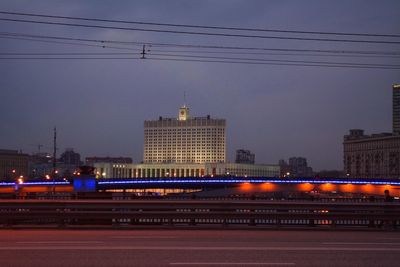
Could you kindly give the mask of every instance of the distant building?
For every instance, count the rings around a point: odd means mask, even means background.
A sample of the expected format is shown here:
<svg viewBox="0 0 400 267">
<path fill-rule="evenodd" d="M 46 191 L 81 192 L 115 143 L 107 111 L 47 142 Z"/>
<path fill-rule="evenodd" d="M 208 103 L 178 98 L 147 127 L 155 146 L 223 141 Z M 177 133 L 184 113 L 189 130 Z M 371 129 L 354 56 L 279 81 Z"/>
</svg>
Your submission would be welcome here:
<svg viewBox="0 0 400 267">
<path fill-rule="evenodd" d="M 16 150 L 0 149 L 0 180 L 9 180 L 14 179 L 20 176 L 28 177 L 29 173 L 29 155 L 19 152 Z"/>
<path fill-rule="evenodd" d="M 53 159 L 53 157 L 48 153 L 43 152 L 41 153 L 36 153 L 31 155 L 30 158 L 30 163 L 33 164 L 37 164 L 52 163 Z"/>
<path fill-rule="evenodd" d="M 307 159 L 302 157 L 291 157 L 290 159 L 289 157 L 289 162 L 288 164 L 285 160 L 281 160 L 280 159 L 279 164 L 281 171 L 281 176 L 284 177 L 309 177 L 313 176 L 313 170 L 309 165 L 308 167 Z"/>
<path fill-rule="evenodd" d="M 29 173 L 30 178 L 40 178 L 45 177 L 46 174 L 51 174 L 53 169 L 53 158 L 49 153 L 45 153 L 44 152 L 40 153 L 36 153 L 30 156 L 29 159 L 29 163 L 30 175 Z"/>
<path fill-rule="evenodd" d="M 359 129 L 352 129 L 349 134 L 344 136 L 343 147 L 344 154 L 343 152 L 344 171 L 346 176 L 351 177 L 376 178 L 400 178 L 400 84 L 395 84 L 392 89 L 393 91 L 393 104 L 392 111 L 393 121 L 392 123 L 393 133 L 385 133 L 365 135 L 363 130 Z"/>
<path fill-rule="evenodd" d="M 185 105 L 179 109 L 178 118 L 165 118 L 161 117 L 157 120 L 144 121 L 144 163 L 223 163 L 226 159 L 225 119 L 214 119 L 209 116 L 203 117 L 189 117 L 189 107 Z"/>
<path fill-rule="evenodd" d="M 50 180 L 54 175 L 57 177 L 72 177 L 74 172 L 76 171 L 81 164 L 80 157 L 75 156 L 75 159 L 73 153 L 78 154 L 74 152 L 69 154 L 70 149 L 63 153 L 61 157 L 56 162 L 56 169 L 54 169 L 53 162 L 53 158 L 51 154 L 45 153 L 37 153 L 30 156 L 29 169 L 30 167 L 30 178 L 40 178 L 49 177 Z"/>
<path fill-rule="evenodd" d="M 77 166 L 82 165 L 82 163 L 80 159 L 80 154 L 75 152 L 74 151 L 72 148 L 67 148 L 66 151 L 61 154 L 59 161 L 67 165 L 73 165 Z"/>
<path fill-rule="evenodd" d="M 289 164 L 283 159 L 279 160 L 278 164 L 280 168 L 280 177 L 285 177 L 290 175 L 291 171 Z"/>
<path fill-rule="evenodd" d="M 240 149 L 236 151 L 236 154 L 235 163 L 251 164 L 255 164 L 255 154 L 251 153 L 251 151 L 250 150 L 246 150 Z"/>
<path fill-rule="evenodd" d="M 86 157 L 85 162 L 86 165 L 90 166 L 94 166 L 95 163 L 106 163 L 125 164 L 132 164 L 133 162 L 132 158 L 128 157 Z"/>
<path fill-rule="evenodd" d="M 394 135 L 390 133 L 385 133 L 368 135 L 364 135 L 364 131 L 359 129 L 350 130 L 350 135 L 345 135 L 343 143 L 344 149 L 344 170 L 346 175 L 350 177 L 375 178 L 400 178 L 400 135 Z"/>
<path fill-rule="evenodd" d="M 297 177 L 309 177 L 313 175 L 313 173 L 312 168 L 308 166 L 307 161 L 307 159 L 302 157 L 293 157 L 289 158 L 289 164 L 291 171 L 291 175 Z"/>
<path fill-rule="evenodd" d="M 225 119 L 214 119 L 209 116 L 203 117 L 189 117 L 189 107 L 185 105 L 179 109 L 179 113 L 177 118 L 164 118 L 160 117 L 159 120 L 144 121 L 144 163 L 136 164 L 131 164 L 119 162 L 96 162 L 93 164 L 96 169 L 96 173 L 99 177 L 110 178 L 156 178 L 179 177 L 220 177 L 231 176 L 254 177 L 279 177 L 279 165 L 272 165 L 254 164 L 254 157 L 248 150 L 248 158 L 247 163 L 253 162 L 251 164 L 233 163 L 226 163 L 226 146 L 225 129 L 226 123 Z"/>
</svg>

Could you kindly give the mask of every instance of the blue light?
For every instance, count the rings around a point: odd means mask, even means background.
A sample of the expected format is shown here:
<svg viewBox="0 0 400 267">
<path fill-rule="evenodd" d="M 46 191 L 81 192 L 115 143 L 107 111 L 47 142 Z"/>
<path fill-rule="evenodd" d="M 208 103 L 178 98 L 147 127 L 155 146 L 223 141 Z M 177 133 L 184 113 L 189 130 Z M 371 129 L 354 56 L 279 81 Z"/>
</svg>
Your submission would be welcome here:
<svg viewBox="0 0 400 267">
<path fill-rule="evenodd" d="M 54 182 L 48 181 L 50 182 L 25 182 L 21 185 L 68 185 L 71 183 L 69 182 L 65 182 L 67 181 L 61 182 Z"/>
<path fill-rule="evenodd" d="M 334 179 L 336 180 L 320 179 L 313 180 L 311 179 L 278 179 L 270 178 L 248 179 L 242 179 L 238 178 L 234 179 L 201 179 L 197 180 L 191 179 L 159 179 L 134 179 L 129 180 L 98 181 L 98 185 L 117 184 L 164 184 L 168 183 L 173 184 L 177 184 L 181 183 L 186 184 L 215 184 L 226 183 L 230 184 L 241 183 L 266 183 L 289 184 L 309 183 L 314 184 L 323 184 L 327 183 L 334 184 L 349 184 L 362 185 L 366 184 L 379 185 L 400 185 L 400 182 L 394 181 L 387 181 L 365 180 L 342 180 Z"/>
<path fill-rule="evenodd" d="M 13 186 L 16 184 L 13 182 L 0 182 L 0 186 Z"/>
</svg>

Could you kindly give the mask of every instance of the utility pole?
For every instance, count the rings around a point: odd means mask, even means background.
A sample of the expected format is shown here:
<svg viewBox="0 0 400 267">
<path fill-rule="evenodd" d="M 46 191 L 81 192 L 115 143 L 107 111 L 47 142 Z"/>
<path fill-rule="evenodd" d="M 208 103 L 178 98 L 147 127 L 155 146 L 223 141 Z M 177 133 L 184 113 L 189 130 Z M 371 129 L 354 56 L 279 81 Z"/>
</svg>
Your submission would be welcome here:
<svg viewBox="0 0 400 267">
<path fill-rule="evenodd" d="M 55 173 L 56 169 L 56 149 L 57 151 L 56 142 L 57 136 L 56 127 L 54 127 L 54 137 L 53 142 L 54 140 L 53 145 L 53 174 Z"/>
<path fill-rule="evenodd" d="M 56 127 L 54 127 L 54 137 L 53 142 L 53 172 L 52 170 L 53 176 L 53 195 L 55 192 L 55 183 L 56 167 L 56 158 L 57 142 L 57 134 Z"/>
<path fill-rule="evenodd" d="M 145 45 L 143 45 L 143 48 L 141 54 L 141 56 L 142 54 L 141 59 L 146 59 L 145 54 L 146 56 Z"/>
</svg>

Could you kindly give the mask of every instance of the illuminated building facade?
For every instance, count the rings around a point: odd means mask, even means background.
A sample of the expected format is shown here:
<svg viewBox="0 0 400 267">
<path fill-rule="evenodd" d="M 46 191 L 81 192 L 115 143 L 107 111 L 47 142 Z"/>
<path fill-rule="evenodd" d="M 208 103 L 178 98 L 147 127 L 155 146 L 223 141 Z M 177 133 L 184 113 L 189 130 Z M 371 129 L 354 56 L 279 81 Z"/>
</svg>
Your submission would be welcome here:
<svg viewBox="0 0 400 267">
<path fill-rule="evenodd" d="M 346 175 L 350 177 L 375 178 L 400 178 L 400 135 L 394 135 L 390 133 L 375 134 L 369 135 L 364 135 L 364 131 L 359 129 L 350 130 L 350 134 L 344 136 L 344 170 Z"/>
<path fill-rule="evenodd" d="M 178 177 L 218 177 L 229 176 L 252 177 L 278 177 L 280 170 L 279 165 L 244 164 L 230 163 L 185 163 L 156 164 L 152 163 L 148 164 L 126 164 L 104 163 L 95 163 L 96 170 L 99 177 L 106 178 L 155 178 Z"/>
<path fill-rule="evenodd" d="M 217 177 L 232 176 L 255 177 L 279 177 L 279 165 L 270 165 L 234 163 L 226 163 L 226 134 L 225 130 L 226 122 L 224 119 L 214 119 L 209 116 L 203 117 L 189 117 L 189 107 L 185 105 L 179 109 L 178 118 L 164 118 L 160 117 L 159 120 L 144 121 L 144 158 L 143 163 L 137 164 L 128 164 L 113 162 L 96 162 L 93 164 L 96 169 L 97 177 L 110 178 L 155 178 L 178 177 Z"/>
<path fill-rule="evenodd" d="M 161 117 L 157 120 L 144 121 L 144 152 L 143 163 L 222 163 L 226 161 L 226 138 L 225 131 L 226 121 L 223 119 L 214 119 L 209 116 L 203 117 L 189 117 L 189 107 L 185 105 L 179 109 L 178 118 L 165 118 Z"/>
</svg>

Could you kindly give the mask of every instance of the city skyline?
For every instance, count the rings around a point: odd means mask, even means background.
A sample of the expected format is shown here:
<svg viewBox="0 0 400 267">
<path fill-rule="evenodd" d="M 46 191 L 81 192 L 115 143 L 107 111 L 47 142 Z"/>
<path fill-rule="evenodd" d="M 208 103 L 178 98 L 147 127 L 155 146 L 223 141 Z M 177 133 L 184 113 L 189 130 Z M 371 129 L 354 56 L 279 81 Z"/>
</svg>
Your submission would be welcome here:
<svg viewBox="0 0 400 267">
<path fill-rule="evenodd" d="M 349 129 L 360 128 L 370 133 L 391 132 L 392 84 L 399 83 L 398 70 L 382 69 L 361 69 L 324 67 L 229 64 L 197 62 L 172 62 L 144 60 L 140 61 L 116 60 L 0 60 L 0 70 L 5 78 L 0 80 L 0 96 L 3 101 L 0 110 L 1 148 L 20 149 L 29 153 L 37 151 L 37 143 L 52 147 L 52 130 L 55 125 L 58 130 L 59 156 L 68 146 L 85 156 L 131 156 L 135 162 L 141 161 L 143 148 L 143 121 L 161 116 L 176 117 L 176 108 L 182 105 L 184 90 L 193 115 L 223 118 L 227 119 L 227 161 L 233 162 L 236 149 L 247 149 L 256 154 L 257 163 L 277 163 L 279 159 L 295 156 L 305 157 L 314 169 L 342 169 L 342 139 Z M 290 1 L 284 2 L 236 1 L 232 4 L 223 1 L 183 3 L 179 1 L 159 2 L 125 2 L 111 5 L 108 1 L 84 2 L 72 1 L 66 2 L 38 1 L 34 7 L 26 1 L 1 1 L 0 10 L 6 11 L 110 19 L 117 19 L 231 27 L 262 28 L 339 32 L 399 34 L 400 17 L 395 13 L 400 7 L 399 1 L 352 1 L 345 4 L 320 1 L 306 1 L 307 5 Z M 275 40 L 259 40 L 242 38 L 186 36 L 98 29 L 84 29 L 1 21 L 1 32 L 27 33 L 39 35 L 64 36 L 78 38 L 221 45 L 315 49 L 398 51 L 398 44 L 354 44 Z M 79 46 L 2 38 L 0 49 L 3 53 L 82 52 L 104 52 L 104 48 Z M 398 64 L 398 56 L 377 58 L 315 57 L 315 61 L 335 60 L 339 62 L 351 61 Z M 280 56 L 275 59 L 304 60 L 303 56 Z M 156 48 L 149 48 L 148 57 L 155 53 Z M 109 48 L 106 52 L 121 52 Z M 356 12 L 361 5 L 364 12 Z M 50 152 L 51 148 L 41 148 Z"/>
</svg>

